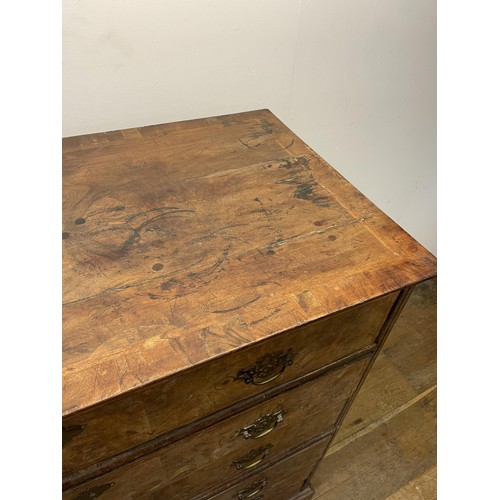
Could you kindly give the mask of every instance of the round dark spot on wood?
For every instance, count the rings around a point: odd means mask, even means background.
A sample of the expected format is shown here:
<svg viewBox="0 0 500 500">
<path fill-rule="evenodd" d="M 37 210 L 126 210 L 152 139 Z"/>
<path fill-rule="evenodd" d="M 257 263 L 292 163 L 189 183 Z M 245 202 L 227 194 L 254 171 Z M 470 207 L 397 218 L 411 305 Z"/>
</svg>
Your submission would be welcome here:
<svg viewBox="0 0 500 500">
<path fill-rule="evenodd" d="M 273 255 L 276 253 L 271 249 L 269 249 L 266 253 L 266 255 Z"/>
<path fill-rule="evenodd" d="M 356 419 L 353 423 L 355 424 L 359 424 L 363 422 L 363 419 L 361 418 Z"/>
<path fill-rule="evenodd" d="M 152 268 L 154 271 L 158 271 L 162 270 L 164 266 L 160 263 L 157 263 L 153 265 Z"/>
<path fill-rule="evenodd" d="M 318 226 L 322 226 L 324 223 L 324 221 L 317 220 L 319 221 L 315 221 L 314 224 L 314 225 Z"/>
<path fill-rule="evenodd" d="M 154 248 L 159 248 L 163 246 L 164 244 L 165 243 L 161 240 L 155 240 L 151 242 L 151 246 L 156 247 Z"/>
<path fill-rule="evenodd" d="M 62 236 L 63 241 L 64 239 L 68 239 L 70 235 L 68 232 L 64 232 L 63 231 Z"/>
<path fill-rule="evenodd" d="M 85 218 L 79 218 L 74 221 L 75 226 L 76 225 L 81 225 L 85 224 L 86 220 Z"/>
<path fill-rule="evenodd" d="M 329 240 L 333 241 L 337 239 L 338 238 L 334 235 L 329 235 L 328 238 Z"/>
</svg>

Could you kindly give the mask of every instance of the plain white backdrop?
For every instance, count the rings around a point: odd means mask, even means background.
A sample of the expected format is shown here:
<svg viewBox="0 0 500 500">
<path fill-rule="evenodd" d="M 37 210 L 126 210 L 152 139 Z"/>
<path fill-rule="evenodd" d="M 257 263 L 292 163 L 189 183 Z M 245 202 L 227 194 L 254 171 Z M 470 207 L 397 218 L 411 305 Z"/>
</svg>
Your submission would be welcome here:
<svg viewBox="0 0 500 500">
<path fill-rule="evenodd" d="M 436 0 L 378 0 L 64 0 L 63 5 L 63 136 L 67 136 L 168 122 L 263 108 L 268 108 L 384 211 L 434 254 L 436 250 Z"/>
</svg>

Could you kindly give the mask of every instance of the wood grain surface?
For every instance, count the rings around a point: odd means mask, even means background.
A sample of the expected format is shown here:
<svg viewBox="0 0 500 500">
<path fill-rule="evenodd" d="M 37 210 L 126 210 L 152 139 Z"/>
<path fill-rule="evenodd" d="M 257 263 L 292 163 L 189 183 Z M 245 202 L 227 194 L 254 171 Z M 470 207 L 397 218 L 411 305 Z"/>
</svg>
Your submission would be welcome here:
<svg viewBox="0 0 500 500">
<path fill-rule="evenodd" d="M 139 392 L 135 392 L 109 402 L 103 410 L 99 405 L 66 417 L 62 421 L 65 428 L 83 427 L 82 431 L 63 447 L 63 470 L 65 474 L 112 456 L 197 420 L 246 398 L 267 391 L 273 386 L 296 379 L 354 353 L 372 347 L 378 336 L 383 323 L 398 294 L 394 293 L 344 311 L 334 316 L 301 326 L 283 335 L 277 335 L 258 344 L 241 350 L 228 358 L 219 358 L 177 375 L 172 375 L 167 381 L 151 385 Z M 282 374 L 268 384 L 261 385 L 247 384 L 235 378 L 240 370 L 250 366 L 267 354 L 275 352 L 287 353 L 291 349 L 293 353 L 293 364 L 286 367 Z"/>
<path fill-rule="evenodd" d="M 164 491 L 168 498 L 191 498 L 209 488 L 242 475 L 246 470 L 237 470 L 233 463 L 250 452 L 263 446 L 270 446 L 269 453 L 261 463 L 265 465 L 274 458 L 317 436 L 333 431 L 337 419 L 346 401 L 357 385 L 368 360 L 364 360 L 324 375 L 313 381 L 261 405 L 180 441 L 161 452 L 164 481 L 166 485 Z M 286 409 L 282 424 L 277 425 L 275 430 L 262 438 L 246 440 L 237 434 L 243 426 L 252 422 L 258 417 L 279 409 Z"/>
<path fill-rule="evenodd" d="M 406 485 L 416 476 L 422 474 L 436 463 L 435 427 L 436 423 L 436 391 L 434 390 L 415 404 L 356 440 L 328 455 L 323 459 L 313 477 L 313 485 L 316 491 L 315 498 L 327 500 L 342 499 L 351 500 L 380 500 L 386 498 Z M 397 475 L 393 472 L 397 463 Z"/>
<path fill-rule="evenodd" d="M 426 391 L 435 387 L 437 383 L 436 356 L 436 322 L 437 318 L 436 297 L 436 279 L 431 279 L 416 286 L 390 334 L 360 391 L 333 442 L 338 443 L 391 413 L 405 407 L 410 402 Z"/>
<path fill-rule="evenodd" d="M 313 467 L 314 462 L 319 459 L 328 442 L 328 437 L 305 448 L 286 459 L 279 462 L 266 470 L 256 474 L 218 495 L 214 496 L 211 500 L 233 500 L 238 497 L 238 492 L 249 485 L 260 479 L 266 478 L 268 484 L 262 491 L 262 498 L 267 498 L 275 500 L 287 500 L 295 498 Z"/>
<path fill-rule="evenodd" d="M 422 404 L 435 398 L 437 382 L 436 365 L 436 295 L 436 279 L 430 279 L 416 286 L 344 421 L 312 481 L 317 493 L 314 498 L 325 500 L 333 500 L 342 497 L 364 500 L 369 490 L 369 498 L 380 499 L 386 498 L 432 500 L 436 499 L 436 423 L 435 414 L 422 415 Z M 345 469 L 354 470 L 362 460 L 364 465 L 363 473 L 351 475 L 340 487 L 339 469 L 340 462 Z M 415 454 L 424 452 L 428 455 L 418 459 L 411 459 Z M 398 449 L 394 442 L 404 443 L 405 451 Z M 408 432 L 413 432 L 413 439 L 404 441 Z M 342 454 L 336 459 L 336 453 Z"/>
<path fill-rule="evenodd" d="M 280 460 L 263 469 L 260 467 L 256 470 L 241 474 L 240 477 L 226 478 L 216 490 L 208 491 L 198 495 L 187 491 L 177 490 L 163 478 L 164 469 L 161 465 L 161 458 L 155 457 L 120 469 L 87 484 L 64 492 L 62 496 L 63 500 L 83 500 L 97 497 L 92 494 L 98 493 L 99 500 L 130 500 L 134 499 L 163 500 L 169 499 L 182 500 L 191 500 L 204 498 L 231 499 L 235 498 L 238 492 L 261 479 L 267 479 L 266 494 L 277 487 L 281 490 L 284 486 L 283 481 L 290 482 L 294 485 L 290 493 L 298 493 L 303 483 L 312 469 L 312 464 L 319 459 L 328 443 L 328 438 L 314 440 L 299 447 Z M 281 494 L 269 497 L 274 499 L 287 500 L 292 495 L 286 495 Z M 300 482 L 295 476 L 300 471 Z"/>
<path fill-rule="evenodd" d="M 399 490 L 390 496 L 387 500 L 437 500 L 437 466 L 433 466 Z"/>
<path fill-rule="evenodd" d="M 436 259 L 364 197 L 267 110 L 63 139 L 63 414 L 68 415 L 279 333 L 434 276 Z"/>
</svg>

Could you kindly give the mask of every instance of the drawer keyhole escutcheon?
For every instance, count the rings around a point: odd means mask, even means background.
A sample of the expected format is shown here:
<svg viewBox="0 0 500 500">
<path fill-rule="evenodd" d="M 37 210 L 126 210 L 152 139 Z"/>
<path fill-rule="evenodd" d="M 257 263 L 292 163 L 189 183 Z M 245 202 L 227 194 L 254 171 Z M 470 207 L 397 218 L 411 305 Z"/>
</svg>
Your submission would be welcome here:
<svg viewBox="0 0 500 500">
<path fill-rule="evenodd" d="M 261 385 L 269 383 L 279 377 L 289 365 L 293 364 L 292 356 L 295 354 L 291 348 L 286 352 L 280 351 L 267 354 L 258 359 L 252 366 L 239 370 L 236 376 L 236 380 L 243 380 L 246 384 Z"/>
<path fill-rule="evenodd" d="M 80 494 L 73 498 L 73 500 L 91 500 L 97 498 L 114 485 L 114 483 L 109 483 L 103 485 L 92 488 L 87 489 L 80 493 Z"/>
<path fill-rule="evenodd" d="M 271 443 L 266 445 L 252 450 L 247 454 L 241 458 L 233 462 L 233 464 L 238 470 L 243 469 L 250 469 L 260 464 L 270 452 L 270 450 L 273 445 Z"/>
<path fill-rule="evenodd" d="M 238 435 L 242 435 L 245 439 L 258 439 L 268 434 L 274 430 L 279 423 L 283 421 L 283 416 L 287 411 L 283 408 L 273 413 L 269 413 L 257 419 L 250 425 L 242 428 L 238 433 Z"/>
<path fill-rule="evenodd" d="M 268 477 L 257 481 L 251 484 L 237 493 L 238 500 L 243 500 L 251 498 L 257 500 L 262 497 L 255 497 L 260 491 L 268 485 Z"/>
</svg>

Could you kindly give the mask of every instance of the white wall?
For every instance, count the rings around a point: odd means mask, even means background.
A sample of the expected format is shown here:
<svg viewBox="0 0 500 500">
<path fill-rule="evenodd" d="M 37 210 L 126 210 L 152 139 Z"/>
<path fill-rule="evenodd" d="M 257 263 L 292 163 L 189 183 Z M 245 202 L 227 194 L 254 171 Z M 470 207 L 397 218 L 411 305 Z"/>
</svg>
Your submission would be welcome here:
<svg viewBox="0 0 500 500">
<path fill-rule="evenodd" d="M 63 136 L 147 125 L 268 107 L 294 131 L 382 209 L 432 252 L 436 250 L 436 0 L 64 0 L 63 5 Z"/>
</svg>

